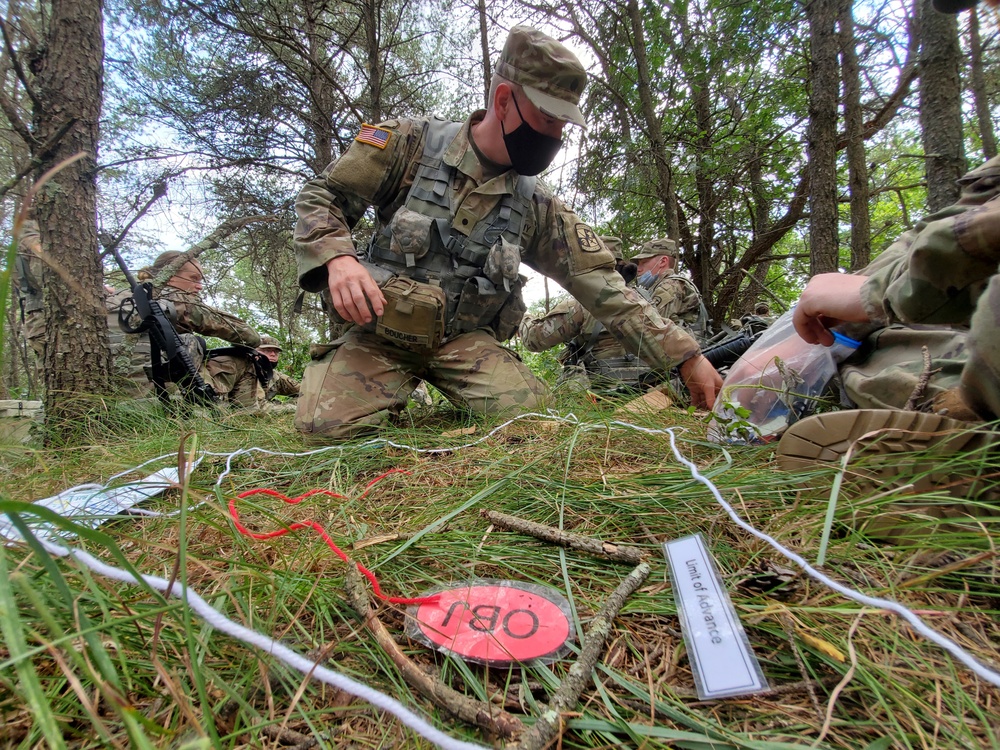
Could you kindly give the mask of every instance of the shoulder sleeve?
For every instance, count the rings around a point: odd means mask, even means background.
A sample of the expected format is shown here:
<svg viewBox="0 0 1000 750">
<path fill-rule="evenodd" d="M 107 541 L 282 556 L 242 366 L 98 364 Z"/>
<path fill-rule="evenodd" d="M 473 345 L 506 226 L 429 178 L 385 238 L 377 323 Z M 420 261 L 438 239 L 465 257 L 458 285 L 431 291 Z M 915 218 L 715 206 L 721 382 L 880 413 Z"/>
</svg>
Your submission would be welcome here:
<svg viewBox="0 0 1000 750">
<path fill-rule="evenodd" d="M 519 332 L 523 344 L 529 351 L 538 352 L 545 351 L 559 344 L 568 343 L 580 334 L 585 314 L 583 307 L 575 299 L 558 303 L 548 314 L 535 319 L 524 319 Z"/>
<path fill-rule="evenodd" d="M 171 287 L 165 287 L 159 297 L 170 301 L 175 307 L 177 319 L 176 323 L 178 330 L 219 338 L 231 343 L 254 347 L 258 346 L 261 342 L 259 334 L 244 321 L 235 316 L 205 304 L 195 295 L 177 290 Z"/>
<path fill-rule="evenodd" d="M 318 176 L 306 184 L 296 198 L 297 222 L 293 239 L 297 262 L 300 286 L 308 291 L 320 291 L 326 287 L 326 262 L 334 257 L 356 253 L 351 231 L 370 206 L 382 207 L 395 201 L 401 189 L 410 164 L 419 153 L 423 121 L 393 120 L 375 126 L 363 125 L 347 149 Z"/>
<path fill-rule="evenodd" d="M 533 222 L 530 227 L 532 234 L 523 239 L 524 251 L 522 258 L 526 264 L 558 282 L 565 288 L 569 278 L 598 269 L 609 269 L 614 272 L 615 262 L 613 254 L 605 247 L 594 230 L 584 222 L 561 200 L 553 195 L 547 185 L 539 180 L 533 199 Z"/>
<path fill-rule="evenodd" d="M 619 274 L 613 270 L 598 269 L 572 277 L 568 282 L 567 290 L 587 308 L 629 352 L 639 357 L 654 369 L 665 371 L 682 363 L 700 351 L 699 345 L 691 335 L 668 319 L 663 319 L 654 307 L 637 292 L 627 287 Z"/>
<path fill-rule="evenodd" d="M 928 223 L 914 238 L 907 254 L 892 267 L 894 272 L 886 285 L 883 305 L 889 317 L 911 324 L 949 324 L 968 325 L 979 298 L 992 276 L 996 274 L 1000 257 L 1000 199 L 993 199 L 983 205 L 953 216 Z"/>
</svg>

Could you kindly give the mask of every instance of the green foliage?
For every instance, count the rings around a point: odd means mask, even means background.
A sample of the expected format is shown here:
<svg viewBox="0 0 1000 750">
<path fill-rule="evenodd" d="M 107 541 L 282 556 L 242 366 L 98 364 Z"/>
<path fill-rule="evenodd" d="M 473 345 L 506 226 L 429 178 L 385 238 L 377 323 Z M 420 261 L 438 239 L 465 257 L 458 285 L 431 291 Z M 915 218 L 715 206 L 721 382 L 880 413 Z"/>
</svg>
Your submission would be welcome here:
<svg viewBox="0 0 1000 750">
<path fill-rule="evenodd" d="M 563 367 L 559 360 L 559 355 L 564 351 L 564 346 L 560 345 L 542 352 L 533 352 L 525 348 L 519 339 L 515 339 L 511 344 L 521 359 L 535 375 L 550 387 L 554 387 Z"/>
</svg>

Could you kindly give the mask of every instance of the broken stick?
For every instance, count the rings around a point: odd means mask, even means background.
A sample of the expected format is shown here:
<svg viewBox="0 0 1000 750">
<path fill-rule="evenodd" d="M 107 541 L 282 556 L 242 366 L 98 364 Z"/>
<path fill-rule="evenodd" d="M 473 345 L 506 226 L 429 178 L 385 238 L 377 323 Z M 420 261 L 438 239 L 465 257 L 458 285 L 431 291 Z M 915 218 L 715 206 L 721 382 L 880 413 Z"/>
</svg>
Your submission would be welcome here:
<svg viewBox="0 0 1000 750">
<path fill-rule="evenodd" d="M 360 617 L 379 645 L 392 660 L 406 681 L 419 692 L 440 707 L 459 718 L 506 739 L 516 736 L 525 728 L 519 718 L 491 704 L 469 698 L 427 674 L 403 652 L 371 608 L 366 582 L 353 563 L 349 561 L 345 583 L 348 600 L 351 606 Z"/>
<path fill-rule="evenodd" d="M 650 573 L 650 566 L 646 563 L 641 563 L 627 576 L 611 595 L 592 621 L 588 630 L 585 644 L 578 659 L 570 668 L 567 674 L 532 728 L 525 733 L 517 745 L 517 750 L 540 750 L 548 745 L 560 730 L 562 725 L 562 715 L 576 706 L 582 693 L 591 682 L 592 675 L 612 629 L 613 623 L 627 598 L 640 587 Z"/>
<path fill-rule="evenodd" d="M 513 531 L 521 532 L 554 544 L 583 551 L 617 561 L 637 565 L 648 555 L 643 550 L 630 546 L 611 543 L 537 523 L 496 511 L 484 510 L 480 514 L 497 526 Z"/>
</svg>

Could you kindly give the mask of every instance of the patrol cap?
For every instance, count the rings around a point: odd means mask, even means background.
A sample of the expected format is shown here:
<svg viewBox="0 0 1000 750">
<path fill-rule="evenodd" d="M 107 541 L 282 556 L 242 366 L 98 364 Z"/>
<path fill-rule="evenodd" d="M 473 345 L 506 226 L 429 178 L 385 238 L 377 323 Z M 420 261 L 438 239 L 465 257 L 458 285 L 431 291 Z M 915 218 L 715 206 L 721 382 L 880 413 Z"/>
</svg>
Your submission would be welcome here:
<svg viewBox="0 0 1000 750">
<path fill-rule="evenodd" d="M 990 159 L 983 164 L 970 171 L 956 181 L 961 188 L 961 195 L 958 203 L 964 205 L 980 205 L 1000 194 L 1000 155 Z"/>
<path fill-rule="evenodd" d="M 973 8 L 977 5 L 979 0 L 932 0 L 932 4 L 934 9 L 942 13 L 951 14 L 956 14 Z"/>
<path fill-rule="evenodd" d="M 640 252 L 630 259 L 636 261 L 664 255 L 677 259 L 678 255 L 677 244 L 675 240 L 667 238 L 661 238 L 648 241 L 641 246 Z"/>
<path fill-rule="evenodd" d="M 257 348 L 258 350 L 265 349 L 272 349 L 280 352 L 283 349 L 277 339 L 269 335 L 262 335 L 260 344 Z"/>
<path fill-rule="evenodd" d="M 140 269 L 140 273 L 150 278 L 154 278 L 162 271 L 169 266 L 173 266 L 173 272 L 177 273 L 185 264 L 190 263 L 203 273 L 203 268 L 198 260 L 190 258 L 187 253 L 179 251 L 165 251 L 158 256 L 150 266 Z M 186 260 L 178 263 L 183 255 Z"/>
<path fill-rule="evenodd" d="M 548 116 L 582 126 L 586 126 L 586 120 L 578 105 L 587 79 L 586 73 L 578 58 L 562 43 L 536 29 L 526 26 L 516 26 L 510 31 L 495 70 L 498 75 L 522 87 L 528 99 L 541 111 Z"/>
<path fill-rule="evenodd" d="M 622 241 L 620 238 L 612 236 L 600 236 L 600 239 L 603 243 L 613 254 L 616 260 L 623 260 Z"/>
</svg>

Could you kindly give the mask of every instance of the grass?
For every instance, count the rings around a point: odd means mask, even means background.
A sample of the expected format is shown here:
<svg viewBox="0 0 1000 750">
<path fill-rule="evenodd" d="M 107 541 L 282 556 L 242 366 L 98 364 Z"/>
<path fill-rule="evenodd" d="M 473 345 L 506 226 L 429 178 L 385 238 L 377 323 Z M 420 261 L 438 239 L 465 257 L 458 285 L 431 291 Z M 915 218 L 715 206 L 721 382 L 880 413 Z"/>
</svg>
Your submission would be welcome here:
<svg viewBox="0 0 1000 750">
<path fill-rule="evenodd" d="M 294 506 L 260 495 L 240 501 L 241 521 L 259 531 L 312 517 L 349 553 L 374 571 L 388 595 L 414 596 L 433 586 L 482 576 L 553 585 L 569 600 L 579 633 L 630 568 L 490 527 L 477 511 L 487 508 L 650 551 L 653 572 L 618 617 L 593 683 L 566 721 L 559 747 L 728 748 L 999 748 L 1000 692 L 886 612 L 863 608 L 807 578 L 773 549 L 737 528 L 671 453 L 667 435 L 610 428 L 608 406 L 564 401 L 580 423 L 525 418 L 475 445 L 442 453 L 422 453 L 358 441 L 313 456 L 242 454 L 217 488 L 226 458 L 206 455 L 186 486 L 148 504 L 149 509 L 187 511 L 171 518 L 122 518 L 79 540 L 76 544 L 112 564 L 121 555 L 140 572 L 184 580 L 227 616 L 401 700 L 454 737 L 492 744 L 492 737 L 451 717 L 412 691 L 345 601 L 343 565 L 309 529 L 264 542 L 241 536 L 229 520 L 226 504 L 236 493 L 267 486 L 293 496 L 318 487 L 334 490 L 347 500 L 316 496 Z M 54 560 L 35 546 L 0 547 L 0 625 L 0 747 L 133 748 L 430 747 L 401 723 L 338 690 L 319 684 L 210 628 L 179 601 L 103 578 L 65 559 Z M 995 523 L 979 531 L 928 528 L 917 541 L 882 543 L 865 536 L 857 521 L 887 508 L 899 497 L 862 495 L 847 478 L 842 489 L 824 571 L 865 593 L 902 602 L 987 664 L 1000 664 L 1000 602 Z M 131 409 L 80 427 L 91 438 L 80 447 L 46 450 L 0 445 L 6 480 L 2 500 L 32 500 L 83 482 L 99 481 L 182 445 L 222 454 L 256 445 L 272 451 L 302 451 L 290 414 L 207 416 L 179 420 Z M 774 694 L 712 702 L 698 701 L 659 544 L 698 531 L 705 536 Z M 812 561 L 816 558 L 830 485 L 838 466 L 790 476 L 776 471 L 771 447 L 725 448 L 706 442 L 701 418 L 674 411 L 629 420 L 651 427 L 678 425 L 679 446 L 746 520 Z M 519 714 L 528 725 L 573 662 L 492 670 L 444 656 L 404 639 L 404 608 L 381 603 L 378 614 L 413 660 L 456 690 Z M 500 421 L 475 420 L 440 406 L 414 410 L 408 424 L 383 434 L 394 442 L 423 447 L 456 446 L 479 439 Z M 995 457 L 969 457 L 979 470 L 997 471 Z M 370 480 L 394 468 L 409 472 L 389 474 L 360 498 Z M 920 497 L 920 503 L 949 502 L 941 493 Z M 458 427 L 476 427 L 474 435 L 447 435 Z"/>
</svg>

